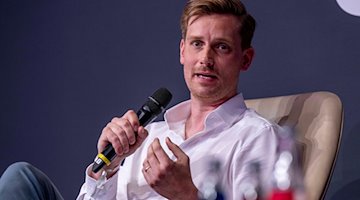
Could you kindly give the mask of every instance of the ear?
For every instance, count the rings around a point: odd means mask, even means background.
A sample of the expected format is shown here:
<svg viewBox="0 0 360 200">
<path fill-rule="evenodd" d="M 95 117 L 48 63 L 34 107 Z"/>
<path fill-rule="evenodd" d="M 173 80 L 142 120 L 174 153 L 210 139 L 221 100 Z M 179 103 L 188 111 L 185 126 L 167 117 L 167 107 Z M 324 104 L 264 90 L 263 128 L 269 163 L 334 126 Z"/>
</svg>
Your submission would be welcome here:
<svg viewBox="0 0 360 200">
<path fill-rule="evenodd" d="M 240 71 L 247 71 L 249 68 L 252 62 L 253 58 L 255 54 L 255 49 L 254 51 L 253 47 L 251 47 L 247 48 L 247 49 L 243 51 L 243 60 Z"/>
<path fill-rule="evenodd" d="M 184 64 L 184 53 L 185 43 L 184 39 L 181 39 L 180 44 L 180 49 L 179 47 L 180 51 L 180 63 L 183 64 Z"/>
</svg>

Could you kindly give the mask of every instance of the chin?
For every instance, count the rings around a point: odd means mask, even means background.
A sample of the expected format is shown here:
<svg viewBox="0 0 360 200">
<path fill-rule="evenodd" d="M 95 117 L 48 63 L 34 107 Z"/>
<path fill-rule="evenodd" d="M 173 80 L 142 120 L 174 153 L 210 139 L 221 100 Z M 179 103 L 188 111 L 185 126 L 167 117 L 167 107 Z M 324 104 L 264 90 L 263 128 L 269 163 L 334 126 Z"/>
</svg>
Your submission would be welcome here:
<svg viewBox="0 0 360 200">
<path fill-rule="evenodd" d="M 199 90 L 192 91 L 192 96 L 196 97 L 200 99 L 214 100 L 219 99 L 219 98 L 221 95 L 218 89 L 211 89 L 213 90 L 205 89 L 199 89 L 201 90 L 197 89 Z"/>
<path fill-rule="evenodd" d="M 200 88 L 202 89 L 193 90 L 192 92 L 192 96 L 205 101 L 210 102 L 216 103 L 223 102 L 229 99 L 237 94 L 237 92 L 232 91 L 228 91 L 224 88 L 208 89 L 210 88 L 204 89 L 206 88 Z"/>
</svg>

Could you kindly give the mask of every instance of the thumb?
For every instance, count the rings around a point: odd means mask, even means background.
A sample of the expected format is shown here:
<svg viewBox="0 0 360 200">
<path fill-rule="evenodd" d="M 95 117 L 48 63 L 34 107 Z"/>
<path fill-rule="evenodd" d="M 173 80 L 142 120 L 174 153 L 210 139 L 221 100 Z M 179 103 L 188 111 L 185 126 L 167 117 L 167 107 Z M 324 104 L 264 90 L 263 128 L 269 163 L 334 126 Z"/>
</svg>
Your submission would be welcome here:
<svg viewBox="0 0 360 200">
<path fill-rule="evenodd" d="M 168 147 L 172 152 L 178 160 L 183 160 L 184 157 L 187 157 L 187 155 L 182 151 L 180 147 L 172 142 L 168 136 L 166 139 L 166 143 Z"/>
</svg>

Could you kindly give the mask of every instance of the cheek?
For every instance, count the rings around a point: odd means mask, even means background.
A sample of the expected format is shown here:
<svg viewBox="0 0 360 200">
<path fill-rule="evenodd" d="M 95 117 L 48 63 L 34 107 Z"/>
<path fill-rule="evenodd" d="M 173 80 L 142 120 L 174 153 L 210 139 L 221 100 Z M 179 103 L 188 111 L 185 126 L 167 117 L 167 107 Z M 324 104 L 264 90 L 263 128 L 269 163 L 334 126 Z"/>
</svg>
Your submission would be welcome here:
<svg viewBox="0 0 360 200">
<path fill-rule="evenodd" d="M 190 52 L 185 51 L 182 55 L 182 58 L 181 59 L 183 63 L 181 64 L 186 65 L 184 64 L 188 65 L 194 62 L 195 58 L 194 54 L 193 54 Z"/>
<path fill-rule="evenodd" d="M 184 64 L 183 69 L 184 73 L 184 77 L 185 79 L 189 79 L 191 75 L 191 68 L 188 66 L 190 65 Z"/>
<path fill-rule="evenodd" d="M 195 62 L 196 62 L 198 56 L 198 52 L 195 50 L 189 45 L 185 45 L 182 49 L 181 54 L 181 59 L 184 65 L 185 63 L 190 64 L 191 64 Z"/>
<path fill-rule="evenodd" d="M 191 75 L 191 73 L 194 69 L 196 65 L 197 61 L 197 59 L 195 57 L 188 54 L 182 58 L 183 64 L 182 62 L 184 73 L 184 75 Z"/>
<path fill-rule="evenodd" d="M 188 68 L 184 66 L 183 68 L 183 72 L 184 80 L 187 86 L 190 87 L 191 83 L 191 70 Z"/>
<path fill-rule="evenodd" d="M 221 68 L 219 71 L 225 82 L 229 83 L 236 82 L 238 81 L 240 72 L 240 65 L 237 63 L 223 63 L 223 67 L 222 71 Z"/>
</svg>

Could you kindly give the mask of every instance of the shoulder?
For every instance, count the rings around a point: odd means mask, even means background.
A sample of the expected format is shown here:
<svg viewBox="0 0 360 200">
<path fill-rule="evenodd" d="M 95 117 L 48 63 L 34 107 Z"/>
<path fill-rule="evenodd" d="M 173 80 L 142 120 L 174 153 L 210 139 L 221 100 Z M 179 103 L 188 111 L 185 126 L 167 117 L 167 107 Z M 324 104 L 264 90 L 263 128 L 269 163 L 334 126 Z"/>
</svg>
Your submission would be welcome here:
<svg viewBox="0 0 360 200">
<path fill-rule="evenodd" d="M 235 123 L 232 127 L 232 130 L 238 133 L 238 136 L 244 146 L 246 146 L 256 141 L 262 141 L 266 143 L 271 142 L 275 142 L 277 138 L 277 134 L 283 129 L 276 123 L 261 116 L 255 111 L 251 109 L 246 109 L 246 110 L 240 120 Z"/>
<path fill-rule="evenodd" d="M 256 131 L 260 131 L 264 129 L 276 129 L 280 128 L 278 124 L 270 120 L 265 118 L 252 109 L 246 109 L 242 116 L 234 125 L 235 126 L 242 126 L 250 128 L 252 128 L 253 131 L 258 130 Z"/>
</svg>

